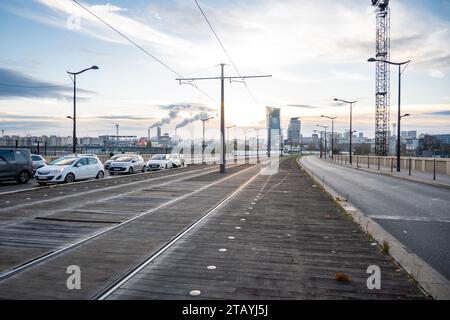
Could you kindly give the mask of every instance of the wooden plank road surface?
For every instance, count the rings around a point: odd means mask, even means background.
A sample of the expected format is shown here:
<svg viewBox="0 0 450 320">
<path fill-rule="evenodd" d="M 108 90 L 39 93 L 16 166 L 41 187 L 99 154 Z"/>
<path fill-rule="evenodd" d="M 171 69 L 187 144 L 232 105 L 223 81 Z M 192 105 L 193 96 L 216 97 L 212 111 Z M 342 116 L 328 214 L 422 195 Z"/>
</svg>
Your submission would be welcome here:
<svg viewBox="0 0 450 320">
<path fill-rule="evenodd" d="M 315 186 L 313 180 L 299 168 L 294 158 L 282 162 L 279 174 L 271 176 L 260 176 L 180 241 L 108 295 L 108 299 L 424 299 L 424 295 L 415 284 L 411 282 L 405 272 L 388 257 L 382 254 L 378 246 L 374 246 L 358 225 L 346 217 L 328 195 Z M 372 264 L 381 268 L 381 290 L 369 290 L 366 283 L 368 276 L 366 270 Z M 347 282 L 336 281 L 336 272 L 342 272 L 351 279 Z"/>
</svg>

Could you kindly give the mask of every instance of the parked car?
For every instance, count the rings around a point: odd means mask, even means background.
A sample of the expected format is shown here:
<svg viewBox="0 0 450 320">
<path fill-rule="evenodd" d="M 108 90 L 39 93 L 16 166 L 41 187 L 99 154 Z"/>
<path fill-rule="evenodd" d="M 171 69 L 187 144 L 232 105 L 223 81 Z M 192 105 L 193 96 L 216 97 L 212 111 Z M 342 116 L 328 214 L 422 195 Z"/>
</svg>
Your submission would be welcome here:
<svg viewBox="0 0 450 320">
<path fill-rule="evenodd" d="M 106 170 L 108 170 L 110 165 L 116 160 L 121 157 L 130 156 L 137 156 L 134 154 L 130 154 L 126 153 L 128 154 L 118 154 L 114 155 L 108 160 L 104 163 L 104 166 Z"/>
<path fill-rule="evenodd" d="M 113 175 L 116 173 L 127 173 L 131 174 L 138 171 L 145 172 L 146 168 L 145 162 L 142 156 L 136 155 L 126 155 L 116 159 L 115 161 L 110 164 L 108 170 L 111 175 Z"/>
<path fill-rule="evenodd" d="M 32 163 L 31 154 L 28 149 L 16 149 L 0 148 L 0 181 L 7 180 L 15 180 L 21 184 L 27 184 L 32 176 Z"/>
<path fill-rule="evenodd" d="M 147 170 L 151 171 L 154 170 L 166 169 L 173 168 L 173 164 L 170 158 L 170 155 L 162 154 L 157 154 L 159 155 L 154 155 L 147 163 Z"/>
<path fill-rule="evenodd" d="M 36 170 L 46 165 L 47 165 L 47 161 L 40 155 L 32 154 L 31 157 L 32 161 L 32 165 L 33 173 L 34 174 Z"/>
<path fill-rule="evenodd" d="M 35 176 L 36 181 L 41 185 L 45 184 L 66 183 L 70 183 L 79 180 L 94 179 L 92 178 L 100 179 L 104 178 L 105 171 L 102 163 L 96 156 L 90 155 L 74 155 L 70 156 L 67 156 L 60 158 L 41 168 L 36 171 Z"/>
<path fill-rule="evenodd" d="M 175 168 L 183 167 L 185 162 L 184 159 L 183 155 L 179 154 L 171 154 L 170 156 L 170 160 Z"/>
</svg>

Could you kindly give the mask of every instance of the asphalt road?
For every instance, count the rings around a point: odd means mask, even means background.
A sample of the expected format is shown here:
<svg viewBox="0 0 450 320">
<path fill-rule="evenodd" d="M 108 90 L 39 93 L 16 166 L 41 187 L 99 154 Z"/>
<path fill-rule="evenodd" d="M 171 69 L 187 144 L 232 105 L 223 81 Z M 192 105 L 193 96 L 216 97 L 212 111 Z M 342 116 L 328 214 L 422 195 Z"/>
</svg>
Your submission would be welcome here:
<svg viewBox="0 0 450 320">
<path fill-rule="evenodd" d="M 302 165 L 321 178 L 325 177 L 325 184 L 343 196 L 348 196 L 348 200 L 359 209 L 370 216 L 387 231 L 395 237 L 411 251 L 420 257 L 448 279 L 450 279 L 450 189 L 437 187 L 373 173 L 366 172 L 329 163 L 321 160 L 316 157 L 306 157 L 301 160 Z"/>
</svg>

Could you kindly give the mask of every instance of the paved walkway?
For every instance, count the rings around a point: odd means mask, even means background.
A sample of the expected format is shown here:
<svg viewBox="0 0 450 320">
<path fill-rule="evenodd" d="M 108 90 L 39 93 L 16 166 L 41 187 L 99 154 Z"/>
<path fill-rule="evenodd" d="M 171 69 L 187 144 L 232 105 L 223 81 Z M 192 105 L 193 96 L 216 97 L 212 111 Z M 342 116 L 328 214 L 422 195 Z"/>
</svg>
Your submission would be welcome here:
<svg viewBox="0 0 450 320">
<path fill-rule="evenodd" d="M 259 176 L 248 184 L 238 195 L 219 208 L 214 214 L 186 235 L 184 239 L 137 273 L 134 277 L 122 285 L 110 298 L 115 299 L 409 299 L 423 299 L 424 295 L 409 279 L 405 272 L 388 257 L 380 252 L 380 248 L 369 240 L 368 236 L 340 210 L 330 196 L 317 187 L 307 173 L 299 168 L 294 157 L 282 162 L 279 173 L 272 176 Z M 381 290 L 371 290 L 367 289 L 367 268 L 373 264 L 381 268 Z M 339 279 L 348 281 L 337 281 L 337 272 L 343 273 Z"/>
</svg>

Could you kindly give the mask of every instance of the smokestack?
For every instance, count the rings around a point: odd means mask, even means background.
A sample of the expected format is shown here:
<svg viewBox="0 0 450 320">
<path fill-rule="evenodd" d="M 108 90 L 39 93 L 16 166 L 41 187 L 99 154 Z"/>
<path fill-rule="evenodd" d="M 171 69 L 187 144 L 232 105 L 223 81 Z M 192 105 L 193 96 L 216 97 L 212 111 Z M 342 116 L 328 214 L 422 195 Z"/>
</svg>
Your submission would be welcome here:
<svg viewBox="0 0 450 320">
<path fill-rule="evenodd" d="M 158 143 L 159 143 L 161 135 L 161 127 L 157 127 L 157 133 Z"/>
</svg>

